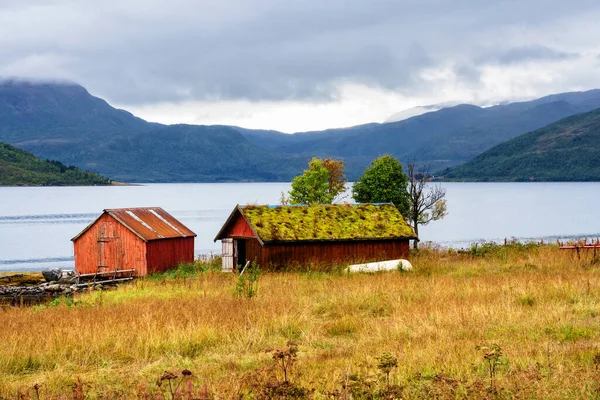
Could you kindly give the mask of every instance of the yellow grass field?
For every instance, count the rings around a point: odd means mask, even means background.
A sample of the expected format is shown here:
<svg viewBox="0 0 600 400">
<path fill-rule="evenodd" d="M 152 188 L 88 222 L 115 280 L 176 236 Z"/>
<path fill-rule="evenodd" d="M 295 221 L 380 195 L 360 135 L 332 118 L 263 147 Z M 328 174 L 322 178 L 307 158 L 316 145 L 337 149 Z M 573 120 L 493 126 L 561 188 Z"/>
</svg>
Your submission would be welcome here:
<svg viewBox="0 0 600 400">
<path fill-rule="evenodd" d="M 510 245 L 481 247 L 471 253 L 459 254 L 442 250 L 423 250 L 412 257 L 414 271 L 348 275 L 340 272 L 309 272 L 261 273 L 257 283 L 258 293 L 252 298 L 235 295 L 237 275 L 217 272 L 182 272 L 168 276 L 140 280 L 112 291 L 84 293 L 72 301 L 56 301 L 50 306 L 0 309 L 0 399 L 41 398 L 210 398 L 221 399 L 306 398 L 325 399 L 426 398 L 526 398 L 530 399 L 600 398 L 600 268 L 590 252 L 580 255 L 559 250 L 556 246 Z M 391 368 L 388 384 L 378 359 L 385 351 L 397 358 L 397 366 Z M 296 357 L 273 358 L 274 349 L 286 349 L 291 340 L 297 347 Z M 285 383 L 281 361 L 292 361 Z M 183 369 L 193 372 L 191 376 L 180 374 Z M 164 375 L 165 371 L 171 371 L 177 378 Z M 490 378 L 490 366 L 496 369 Z"/>
</svg>

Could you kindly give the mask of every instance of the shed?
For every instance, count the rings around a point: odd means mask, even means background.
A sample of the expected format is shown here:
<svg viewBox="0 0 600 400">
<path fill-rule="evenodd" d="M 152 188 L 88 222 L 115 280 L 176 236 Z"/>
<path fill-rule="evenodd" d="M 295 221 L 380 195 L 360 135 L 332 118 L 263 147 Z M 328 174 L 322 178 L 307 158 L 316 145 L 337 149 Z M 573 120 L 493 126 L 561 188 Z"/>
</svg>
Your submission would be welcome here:
<svg viewBox="0 0 600 400">
<path fill-rule="evenodd" d="M 160 207 L 150 207 L 148 208 L 133 208 L 105 209 L 98 218 L 72 239 L 74 243 L 75 269 L 80 273 L 91 273 L 135 269 L 135 276 L 144 276 L 149 274 L 162 272 L 176 267 L 180 263 L 191 263 L 194 259 L 194 239 L 197 235 Z"/>
<path fill-rule="evenodd" d="M 237 205 L 214 240 L 222 240 L 223 258 L 223 270 L 230 270 L 249 261 L 253 261 L 265 268 L 277 269 L 292 265 L 305 265 L 311 263 L 322 263 L 329 264 L 358 261 L 375 261 L 404 258 L 409 254 L 409 241 L 416 238 L 414 231 L 406 222 L 395 206 L 389 202 L 384 204 L 357 204 L 304 206 L 298 205 L 273 206 Z"/>
</svg>

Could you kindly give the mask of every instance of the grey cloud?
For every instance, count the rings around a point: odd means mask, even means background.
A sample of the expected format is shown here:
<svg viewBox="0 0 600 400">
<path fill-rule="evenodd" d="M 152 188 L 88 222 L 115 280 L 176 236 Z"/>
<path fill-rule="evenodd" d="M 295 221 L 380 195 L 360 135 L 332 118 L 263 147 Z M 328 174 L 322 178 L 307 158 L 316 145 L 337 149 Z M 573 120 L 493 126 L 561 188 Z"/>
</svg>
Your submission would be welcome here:
<svg viewBox="0 0 600 400">
<path fill-rule="evenodd" d="M 479 83 L 481 76 L 481 70 L 472 64 L 460 63 L 453 66 L 453 71 L 456 77 L 461 81 L 468 83 Z"/>
<path fill-rule="evenodd" d="M 518 26 L 543 29 L 559 18 L 577 18 L 581 14 L 600 11 L 596 1 L 576 0 L 569 3 L 541 0 L 523 2 L 464 0 L 376 0 L 369 2 L 358 0 L 253 0 L 230 0 L 226 2 L 179 0 L 110 0 L 104 1 L 72 0 L 23 2 L 0 0 L 0 74 L 67 79 L 79 82 L 94 92 L 122 105 L 193 100 L 248 99 L 253 101 L 290 99 L 305 100 L 325 100 L 337 98 L 339 84 L 345 82 L 359 83 L 410 93 L 433 89 L 423 83 L 420 74 L 424 69 L 451 63 L 457 78 L 469 84 L 479 81 L 481 67 L 489 63 L 516 64 L 528 61 L 568 59 L 573 54 L 554 49 L 539 38 L 510 38 L 503 47 L 491 51 L 485 45 L 503 30 Z"/>
<path fill-rule="evenodd" d="M 517 64 L 528 61 L 549 60 L 563 60 L 571 58 L 576 58 L 580 56 L 580 54 L 567 52 L 553 49 L 542 45 L 531 45 L 527 46 L 514 47 L 506 50 L 497 50 L 477 58 L 479 62 L 489 62 L 501 64 Z"/>
</svg>

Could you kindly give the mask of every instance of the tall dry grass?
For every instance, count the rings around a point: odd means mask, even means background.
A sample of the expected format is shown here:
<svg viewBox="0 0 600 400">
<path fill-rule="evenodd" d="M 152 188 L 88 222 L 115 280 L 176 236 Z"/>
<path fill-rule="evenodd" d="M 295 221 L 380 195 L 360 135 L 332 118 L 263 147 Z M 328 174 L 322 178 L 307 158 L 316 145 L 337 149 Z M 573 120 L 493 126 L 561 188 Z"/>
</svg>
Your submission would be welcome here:
<svg viewBox="0 0 600 400">
<path fill-rule="evenodd" d="M 377 357 L 387 351 L 398 357 L 398 367 L 392 370 L 391 382 L 404 398 L 479 398 L 483 397 L 570 398 L 599 398 L 600 271 L 589 252 L 578 256 L 551 246 L 482 246 L 464 254 L 428 248 L 413 256 L 414 271 L 348 275 L 339 272 L 265 273 L 260 276 L 257 295 L 251 299 L 235 297 L 236 276 L 209 272 L 141 280 L 113 291 L 95 292 L 79 296 L 73 304 L 18 309 L 0 308 L 0 398 L 37 397 L 33 385 L 38 383 L 40 398 L 78 396 L 83 391 L 86 398 L 160 397 L 166 386 L 158 387 L 155 381 L 165 371 L 192 370 L 190 392 L 214 398 L 260 398 L 261 386 L 283 379 L 270 353 L 294 340 L 299 350 L 290 376 L 292 382 L 315 398 L 367 398 L 365 391 L 381 392 L 385 379 L 377 368 Z M 502 348 L 493 389 L 490 382 L 488 365 L 479 346 L 494 344 Z"/>
</svg>

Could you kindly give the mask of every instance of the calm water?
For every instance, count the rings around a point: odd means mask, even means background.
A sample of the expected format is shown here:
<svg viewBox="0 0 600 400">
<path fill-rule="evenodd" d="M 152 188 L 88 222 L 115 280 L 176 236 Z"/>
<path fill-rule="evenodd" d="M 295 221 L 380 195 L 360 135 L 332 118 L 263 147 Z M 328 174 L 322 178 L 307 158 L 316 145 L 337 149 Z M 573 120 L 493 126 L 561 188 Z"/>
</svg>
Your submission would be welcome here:
<svg viewBox="0 0 600 400">
<path fill-rule="evenodd" d="M 156 184 L 122 187 L 45 187 L 23 188 L 0 187 L 0 270 L 38 270 L 49 267 L 73 268 L 73 253 L 71 239 L 97 217 L 104 208 L 161 206 L 197 233 L 196 254 L 220 252 L 220 243 L 213 243 L 214 237 L 236 204 L 277 204 L 281 193 L 289 189 L 289 183 L 237 183 L 232 184 Z M 446 183 L 449 216 L 420 229 L 421 241 L 433 241 L 444 246 L 463 247 L 480 240 L 501 240 L 513 237 L 524 240 L 600 236 L 600 210 L 594 203 L 600 196 L 600 183 Z"/>
</svg>

